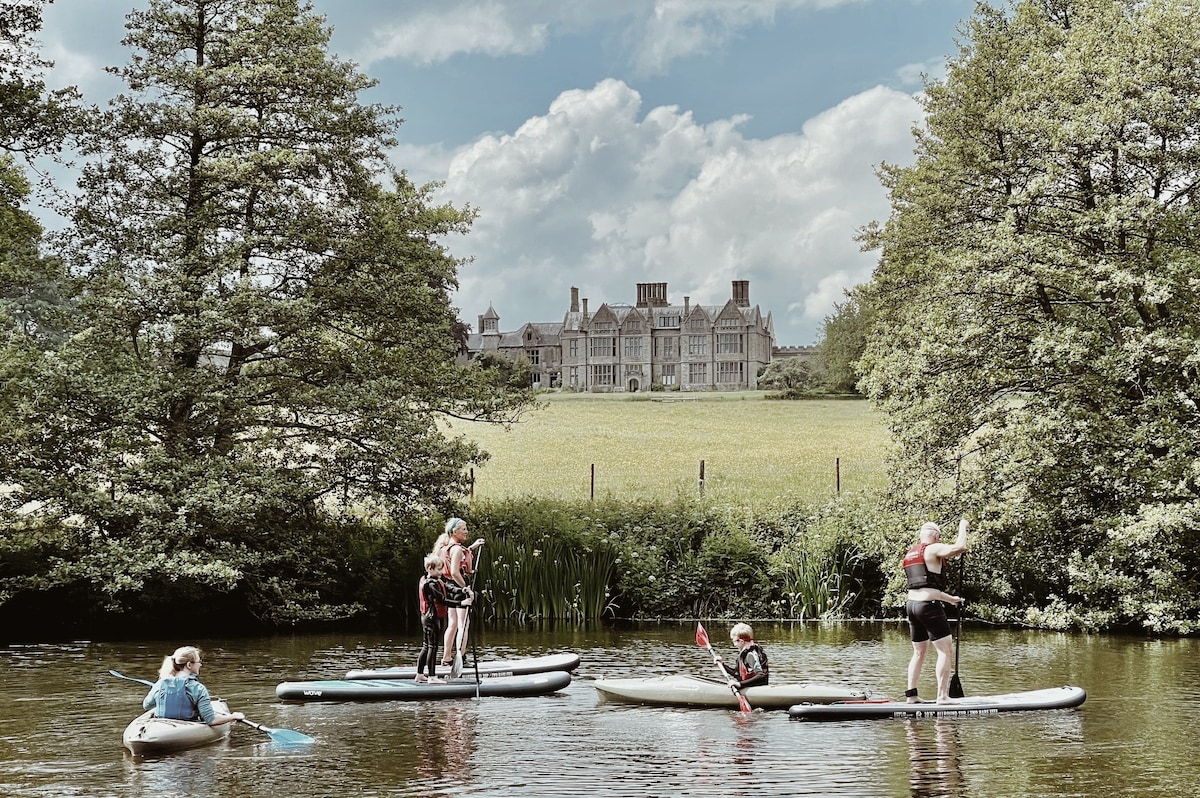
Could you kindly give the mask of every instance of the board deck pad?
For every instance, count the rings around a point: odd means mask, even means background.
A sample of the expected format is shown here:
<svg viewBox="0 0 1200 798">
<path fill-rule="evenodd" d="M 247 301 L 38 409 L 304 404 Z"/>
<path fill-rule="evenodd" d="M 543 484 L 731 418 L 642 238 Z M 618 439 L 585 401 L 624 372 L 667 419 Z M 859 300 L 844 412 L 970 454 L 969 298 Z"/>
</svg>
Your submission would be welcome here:
<svg viewBox="0 0 1200 798">
<path fill-rule="evenodd" d="M 986 715 L 1002 713 L 1074 708 L 1086 701 L 1086 690 L 1072 685 L 1038 690 L 987 696 L 964 697 L 953 703 L 940 704 L 931 702 L 910 704 L 902 700 L 841 702 L 826 704 L 798 704 L 789 708 L 789 717 L 800 720 L 823 721 L 900 718 L 945 717 Z"/>
<path fill-rule="evenodd" d="M 581 659 L 576 653 L 560 653 L 528 658 L 485 661 L 477 663 L 480 678 L 531 674 L 552 671 L 573 671 L 579 666 Z M 402 679 L 413 679 L 416 674 L 416 668 L 411 666 L 399 666 L 374 669 L 354 669 L 346 673 L 345 680 Z M 444 678 L 451 675 L 451 665 L 438 666 L 436 671 L 438 676 Z M 463 663 L 463 676 L 474 676 L 475 671 L 474 664 Z"/>
<path fill-rule="evenodd" d="M 550 671 L 534 674 L 476 679 L 467 676 L 442 683 L 419 683 L 412 680 L 397 679 L 375 680 L 325 680 L 282 682 L 276 686 L 276 697 L 290 701 L 349 701 L 428 700 L 507 696 L 511 697 L 543 695 L 561 690 L 570 684 L 572 677 L 567 671 Z"/>
</svg>

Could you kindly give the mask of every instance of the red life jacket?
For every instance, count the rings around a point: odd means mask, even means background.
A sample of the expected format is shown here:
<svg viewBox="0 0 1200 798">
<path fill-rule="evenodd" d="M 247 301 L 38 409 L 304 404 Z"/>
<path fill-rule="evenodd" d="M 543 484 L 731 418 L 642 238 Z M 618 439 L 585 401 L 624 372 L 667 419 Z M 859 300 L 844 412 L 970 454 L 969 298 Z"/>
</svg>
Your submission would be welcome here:
<svg viewBox="0 0 1200 798">
<path fill-rule="evenodd" d="M 452 578 L 451 568 L 453 555 L 455 547 L 462 548 L 463 552 L 462 558 L 460 562 L 460 573 L 465 577 L 471 574 L 473 561 L 471 549 L 460 543 L 455 542 L 445 549 L 443 575 L 448 578 Z"/>
<path fill-rule="evenodd" d="M 934 572 L 928 569 L 925 559 L 925 553 L 928 543 L 918 543 L 907 551 L 902 561 L 902 567 L 906 576 L 907 588 L 912 589 L 917 589 L 929 587 L 945 591 L 947 582 L 944 571 Z M 938 558 L 943 569 L 944 569 L 945 558 Z"/>
<path fill-rule="evenodd" d="M 444 586 L 438 578 L 430 580 L 427 574 L 420 578 L 418 590 L 420 615 L 423 616 L 427 615 L 428 607 L 426 597 L 426 585 L 429 584 L 432 590 L 444 597 L 447 594 Z M 440 618 L 445 618 L 447 614 L 447 609 L 446 604 L 434 600 L 436 616 Z"/>
</svg>

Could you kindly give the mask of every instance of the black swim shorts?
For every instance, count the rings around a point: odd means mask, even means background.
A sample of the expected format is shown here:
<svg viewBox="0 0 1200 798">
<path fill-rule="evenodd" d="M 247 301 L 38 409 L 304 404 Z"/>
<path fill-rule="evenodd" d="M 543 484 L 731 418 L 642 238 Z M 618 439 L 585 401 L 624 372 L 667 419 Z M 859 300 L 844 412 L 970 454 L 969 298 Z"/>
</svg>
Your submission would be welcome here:
<svg viewBox="0 0 1200 798">
<path fill-rule="evenodd" d="M 915 601 L 909 600 L 906 605 L 906 611 L 910 628 L 910 639 L 915 643 L 931 640 L 935 641 L 951 635 L 951 631 L 944 603 L 940 601 Z"/>
</svg>

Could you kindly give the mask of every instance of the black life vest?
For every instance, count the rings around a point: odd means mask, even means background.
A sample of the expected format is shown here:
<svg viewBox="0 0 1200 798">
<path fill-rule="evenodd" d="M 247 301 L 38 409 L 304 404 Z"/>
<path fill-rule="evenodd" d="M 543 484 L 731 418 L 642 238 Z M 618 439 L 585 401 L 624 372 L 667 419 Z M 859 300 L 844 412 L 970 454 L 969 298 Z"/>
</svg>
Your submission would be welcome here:
<svg viewBox="0 0 1200 798">
<path fill-rule="evenodd" d="M 915 545 L 907 551 L 902 561 L 902 566 L 906 576 L 907 585 L 908 589 L 918 589 L 928 587 L 945 591 L 947 583 L 944 571 L 934 572 L 928 569 L 925 559 L 925 549 L 930 544 L 920 543 Z M 939 558 L 939 562 L 944 566 L 945 558 Z"/>
</svg>

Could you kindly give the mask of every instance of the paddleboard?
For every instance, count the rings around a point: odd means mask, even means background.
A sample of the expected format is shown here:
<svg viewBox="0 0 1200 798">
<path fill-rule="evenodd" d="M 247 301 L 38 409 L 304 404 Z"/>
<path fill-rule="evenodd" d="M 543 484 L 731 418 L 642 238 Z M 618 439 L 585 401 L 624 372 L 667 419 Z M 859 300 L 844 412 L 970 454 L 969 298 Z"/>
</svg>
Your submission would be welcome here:
<svg viewBox="0 0 1200 798">
<path fill-rule="evenodd" d="M 511 697 L 545 695 L 562 689 L 570 684 L 572 676 L 566 671 L 550 671 L 542 673 L 476 679 L 467 676 L 442 683 L 423 683 L 405 679 L 292 681 L 277 684 L 276 697 L 290 701 L 359 701 L 404 700 L 410 701 L 505 696 Z"/>
<path fill-rule="evenodd" d="M 552 671 L 573 671 L 579 666 L 581 659 L 576 653 L 561 653 L 529 658 L 487 661 L 477 664 L 480 678 L 533 674 Z M 345 680 L 413 679 L 417 673 L 413 666 L 403 667 L 398 666 L 378 669 L 354 669 L 346 673 Z M 464 662 L 462 675 L 473 678 L 475 674 L 475 665 Z M 437 668 L 438 676 L 445 678 L 451 675 L 451 666 L 441 666 Z"/>
<path fill-rule="evenodd" d="M 832 721 L 864 719 L 944 717 L 999 714 L 997 713 L 1063 709 L 1077 707 L 1085 701 L 1086 693 L 1083 688 L 1071 686 L 995 695 L 958 698 L 956 703 L 924 703 L 910 704 L 903 701 L 845 701 L 822 705 L 802 703 L 789 708 L 789 717 L 809 721 Z"/>
</svg>

